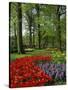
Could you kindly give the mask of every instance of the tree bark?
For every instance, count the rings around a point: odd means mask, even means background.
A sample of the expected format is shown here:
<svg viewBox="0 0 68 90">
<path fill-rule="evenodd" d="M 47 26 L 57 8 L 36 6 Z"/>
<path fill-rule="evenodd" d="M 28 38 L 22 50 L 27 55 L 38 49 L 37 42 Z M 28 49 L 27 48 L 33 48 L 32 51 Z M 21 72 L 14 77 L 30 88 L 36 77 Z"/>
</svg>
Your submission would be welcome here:
<svg viewBox="0 0 68 90">
<path fill-rule="evenodd" d="M 55 37 L 53 35 L 52 40 L 52 46 L 54 49 L 54 43 Z"/>
<path fill-rule="evenodd" d="M 33 46 L 35 49 L 35 22 L 33 25 Z"/>
<path fill-rule="evenodd" d="M 11 45 L 10 46 L 11 42 L 10 39 L 11 41 L 10 37 L 11 29 L 10 31 L 11 27 L 11 1 L 9 4 L 9 47 L 10 49 Z M 10 52 L 12 51 L 9 49 L 9 53 Z"/>
<path fill-rule="evenodd" d="M 58 38 L 59 48 L 61 51 L 61 36 L 60 23 L 60 15 L 59 10 L 60 6 L 57 6 L 57 33 L 58 31 L 57 35 L 58 33 Z"/>
<path fill-rule="evenodd" d="M 18 53 L 25 53 L 23 45 L 22 34 L 22 12 L 21 3 L 18 3 L 18 8 L 17 6 L 18 10 L 18 25 L 19 27 L 17 31 L 17 39 L 18 49 Z"/>
<path fill-rule="evenodd" d="M 32 25 L 32 21 L 30 17 L 29 20 L 30 18 L 29 23 L 29 35 L 30 33 L 29 38 L 29 45 L 31 49 L 32 47 L 32 27 L 31 29 Z"/>
<path fill-rule="evenodd" d="M 26 12 L 28 19 L 29 31 L 29 47 L 32 48 L 32 11 L 28 12 L 30 11 Z"/>
<path fill-rule="evenodd" d="M 16 29 L 16 23 L 14 23 L 14 30 L 15 42 L 15 46 L 17 50 L 17 40 Z"/>
<path fill-rule="evenodd" d="M 38 43 L 40 49 L 41 47 L 41 38 L 40 27 L 39 19 L 40 15 L 40 7 L 38 3 L 36 6 L 37 10 L 38 22 Z"/>
</svg>

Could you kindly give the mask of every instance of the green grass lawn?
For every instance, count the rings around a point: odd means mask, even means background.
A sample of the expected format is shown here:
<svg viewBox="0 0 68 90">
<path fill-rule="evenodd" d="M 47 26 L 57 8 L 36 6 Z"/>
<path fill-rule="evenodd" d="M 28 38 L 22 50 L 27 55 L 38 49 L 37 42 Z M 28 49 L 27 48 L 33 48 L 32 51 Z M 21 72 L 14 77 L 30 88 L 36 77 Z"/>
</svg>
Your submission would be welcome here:
<svg viewBox="0 0 68 90">
<path fill-rule="evenodd" d="M 16 59 L 17 58 L 19 58 L 27 56 L 41 56 L 39 55 L 46 56 L 51 55 L 53 59 L 54 62 L 57 63 L 65 63 L 67 61 L 65 59 L 66 55 L 65 57 L 65 52 L 62 53 L 61 51 L 50 50 L 40 49 L 35 49 L 31 50 L 33 49 L 29 49 L 25 51 L 27 52 L 25 54 L 11 53 L 10 56 L 10 61 L 12 61 Z"/>
<path fill-rule="evenodd" d="M 39 50 L 28 51 L 24 54 L 12 53 L 10 55 L 10 60 L 16 60 L 14 59 L 19 58 L 27 56 L 32 56 L 41 55 L 45 55 L 45 56 L 50 54 L 48 53 L 47 52 L 47 51 L 43 49 Z"/>
</svg>

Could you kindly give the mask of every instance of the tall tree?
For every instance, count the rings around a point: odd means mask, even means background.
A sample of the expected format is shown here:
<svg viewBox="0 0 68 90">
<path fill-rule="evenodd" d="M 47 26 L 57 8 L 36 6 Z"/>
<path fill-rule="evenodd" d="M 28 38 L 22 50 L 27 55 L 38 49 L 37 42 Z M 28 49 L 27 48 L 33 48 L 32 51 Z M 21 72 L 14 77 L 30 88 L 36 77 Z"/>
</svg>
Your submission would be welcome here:
<svg viewBox="0 0 68 90">
<path fill-rule="evenodd" d="M 16 23 L 14 23 L 14 31 L 15 43 L 15 48 L 17 48 L 17 40 L 16 29 Z"/>
<path fill-rule="evenodd" d="M 22 34 L 22 12 L 21 3 L 18 3 L 18 8 L 17 6 L 18 10 L 18 23 L 19 27 L 17 31 L 17 41 L 18 49 L 18 53 L 25 53 L 23 45 Z"/>
<path fill-rule="evenodd" d="M 32 47 L 32 12 L 31 9 L 29 13 L 29 10 L 27 13 L 29 25 L 29 45 L 31 49 Z"/>
<path fill-rule="evenodd" d="M 56 13 L 57 19 L 57 26 L 58 38 L 59 45 L 59 49 L 61 49 L 61 36 L 60 23 L 60 13 L 59 12 L 60 6 L 58 4 L 57 9 L 57 15 Z"/>
<path fill-rule="evenodd" d="M 35 23 L 33 23 L 33 46 L 35 49 Z"/>
<path fill-rule="evenodd" d="M 58 5 L 57 8 L 57 15 L 56 13 L 57 17 L 57 26 L 58 36 L 59 48 L 61 51 L 61 43 L 62 45 L 61 38 L 61 34 L 60 21 L 60 17 L 67 12 L 65 12 L 65 8 L 63 8 L 63 6 Z"/>
<path fill-rule="evenodd" d="M 9 40 L 10 38 L 10 34 L 11 22 L 11 1 L 9 4 Z M 10 40 L 9 42 L 9 48 L 11 45 Z M 11 52 L 10 49 L 9 52 Z"/>
<path fill-rule="evenodd" d="M 40 27 L 39 18 L 40 20 L 39 16 L 40 18 L 40 5 L 38 3 L 36 6 L 38 19 L 38 44 L 40 49 L 41 47 L 41 38 Z"/>
</svg>

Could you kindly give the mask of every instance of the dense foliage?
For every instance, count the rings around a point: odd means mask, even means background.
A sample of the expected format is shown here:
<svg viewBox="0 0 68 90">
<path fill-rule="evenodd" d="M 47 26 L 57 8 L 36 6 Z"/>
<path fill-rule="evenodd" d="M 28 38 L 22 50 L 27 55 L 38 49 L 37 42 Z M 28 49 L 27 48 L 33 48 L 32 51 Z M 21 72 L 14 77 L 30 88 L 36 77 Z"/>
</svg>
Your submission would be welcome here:
<svg viewBox="0 0 68 90">
<path fill-rule="evenodd" d="M 33 4 L 27 3 L 29 4 L 23 3 L 24 4 L 20 3 L 14 3 L 16 2 L 12 3 L 11 2 L 10 11 L 10 52 L 16 52 L 24 53 L 24 50 L 23 52 L 20 50 L 21 46 L 22 46 L 26 49 L 27 48 L 42 48 L 53 47 L 53 48 L 55 47 L 60 49 L 61 50 L 65 50 L 66 44 L 64 43 L 66 43 L 65 39 L 66 29 L 66 7 L 62 5 L 51 5 L 37 4 Z M 22 36 L 21 38 L 21 34 L 22 32 Z M 20 13 L 19 11 L 20 9 Z M 22 42 L 22 45 L 21 44 Z"/>
</svg>

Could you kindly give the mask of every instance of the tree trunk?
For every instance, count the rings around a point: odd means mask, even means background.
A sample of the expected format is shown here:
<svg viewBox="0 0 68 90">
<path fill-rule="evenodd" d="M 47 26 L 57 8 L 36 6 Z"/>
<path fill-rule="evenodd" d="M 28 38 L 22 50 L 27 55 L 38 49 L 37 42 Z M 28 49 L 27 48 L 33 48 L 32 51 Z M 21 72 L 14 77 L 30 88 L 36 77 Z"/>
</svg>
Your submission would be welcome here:
<svg viewBox="0 0 68 90">
<path fill-rule="evenodd" d="M 55 37 L 53 35 L 52 40 L 52 46 L 54 49 L 54 43 Z"/>
<path fill-rule="evenodd" d="M 59 10 L 60 6 L 57 6 L 57 33 L 58 31 L 57 35 L 58 33 L 58 38 L 59 48 L 61 51 L 61 36 L 60 23 L 60 15 Z"/>
<path fill-rule="evenodd" d="M 38 24 L 38 38 L 39 44 L 39 48 L 41 48 L 41 41 L 40 30 L 40 24 Z"/>
<path fill-rule="evenodd" d="M 30 33 L 29 38 L 29 45 L 31 49 L 32 47 L 32 27 L 31 29 L 32 25 L 32 21 L 30 17 L 29 20 L 30 18 L 29 23 L 29 33 L 30 31 L 29 35 Z"/>
<path fill-rule="evenodd" d="M 17 40 L 16 29 L 16 24 L 14 22 L 14 30 L 15 42 L 15 46 L 17 50 Z"/>
<path fill-rule="evenodd" d="M 40 15 L 40 7 L 38 3 L 36 6 L 37 10 L 38 22 L 38 43 L 40 49 L 41 47 L 41 38 L 40 27 L 39 19 Z"/>
<path fill-rule="evenodd" d="M 18 3 L 18 8 L 17 6 L 18 10 L 18 25 L 19 27 L 17 31 L 17 39 L 18 49 L 18 53 L 25 53 L 23 45 L 22 36 L 22 14 L 21 3 Z"/>
<path fill-rule="evenodd" d="M 46 49 L 48 46 L 48 36 L 47 35 L 45 39 Z"/>
<path fill-rule="evenodd" d="M 35 32 L 33 28 L 33 46 L 35 49 Z"/>
<path fill-rule="evenodd" d="M 28 12 L 26 12 L 27 16 L 28 16 L 28 20 L 29 30 L 29 47 L 32 48 L 32 11 Z"/>
<path fill-rule="evenodd" d="M 9 4 L 9 40 L 10 38 L 9 43 L 9 49 L 10 47 L 11 42 L 10 39 L 11 41 L 10 36 L 11 30 L 10 32 L 11 26 L 11 1 Z M 10 52 L 11 52 L 10 48 L 9 51 Z"/>
</svg>

